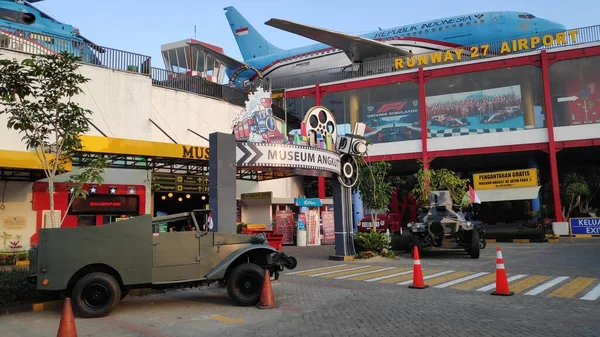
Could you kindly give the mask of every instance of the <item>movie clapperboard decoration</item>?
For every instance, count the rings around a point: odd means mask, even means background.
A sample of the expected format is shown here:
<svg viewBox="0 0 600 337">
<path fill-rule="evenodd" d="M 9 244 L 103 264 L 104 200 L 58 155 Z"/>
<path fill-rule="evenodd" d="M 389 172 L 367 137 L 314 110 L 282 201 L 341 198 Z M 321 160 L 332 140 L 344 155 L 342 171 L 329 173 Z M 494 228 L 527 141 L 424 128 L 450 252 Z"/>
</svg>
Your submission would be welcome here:
<svg viewBox="0 0 600 337">
<path fill-rule="evenodd" d="M 238 142 L 236 151 L 237 167 L 246 167 L 283 168 L 296 168 L 310 170 L 322 170 L 334 173 L 339 175 L 341 169 L 340 160 L 340 156 L 338 153 L 308 146 L 302 146 L 285 144 Z"/>
</svg>

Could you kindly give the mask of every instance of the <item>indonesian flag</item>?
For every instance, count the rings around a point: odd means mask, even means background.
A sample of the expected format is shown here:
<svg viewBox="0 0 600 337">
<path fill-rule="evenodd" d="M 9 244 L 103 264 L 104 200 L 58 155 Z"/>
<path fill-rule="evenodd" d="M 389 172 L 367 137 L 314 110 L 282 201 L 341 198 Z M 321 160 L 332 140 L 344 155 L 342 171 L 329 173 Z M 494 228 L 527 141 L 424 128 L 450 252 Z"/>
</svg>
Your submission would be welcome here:
<svg viewBox="0 0 600 337">
<path fill-rule="evenodd" d="M 248 28 L 246 27 L 242 28 L 240 28 L 235 31 L 235 35 L 238 36 L 240 36 L 248 34 Z"/>
<path fill-rule="evenodd" d="M 481 201 L 474 190 L 470 184 L 469 185 L 469 190 L 470 202 L 474 204 L 476 203 L 481 204 Z"/>
</svg>

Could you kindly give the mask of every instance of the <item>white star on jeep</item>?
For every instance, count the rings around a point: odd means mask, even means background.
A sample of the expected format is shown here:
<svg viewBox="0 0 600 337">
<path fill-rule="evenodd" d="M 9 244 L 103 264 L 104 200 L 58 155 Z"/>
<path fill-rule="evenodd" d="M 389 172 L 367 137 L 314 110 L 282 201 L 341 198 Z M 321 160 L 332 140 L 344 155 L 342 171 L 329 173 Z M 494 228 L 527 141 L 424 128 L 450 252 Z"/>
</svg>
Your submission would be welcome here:
<svg viewBox="0 0 600 337">
<path fill-rule="evenodd" d="M 91 187 L 90 190 L 91 193 L 96 193 L 97 189 L 96 187 Z"/>
<path fill-rule="evenodd" d="M 110 187 L 110 193 L 112 194 L 116 194 L 116 188 L 112 187 L 111 189 Z"/>
<path fill-rule="evenodd" d="M 135 194 L 135 189 L 134 188 L 130 188 L 129 190 L 129 194 Z"/>
</svg>

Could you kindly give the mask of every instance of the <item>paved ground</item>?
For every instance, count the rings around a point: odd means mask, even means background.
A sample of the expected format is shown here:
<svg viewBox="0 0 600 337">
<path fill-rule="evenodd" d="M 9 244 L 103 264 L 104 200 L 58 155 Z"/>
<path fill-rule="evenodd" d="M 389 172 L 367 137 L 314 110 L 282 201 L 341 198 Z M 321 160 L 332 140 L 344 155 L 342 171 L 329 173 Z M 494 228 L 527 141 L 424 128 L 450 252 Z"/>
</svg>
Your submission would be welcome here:
<svg viewBox="0 0 600 337">
<path fill-rule="evenodd" d="M 430 288 L 421 290 L 409 289 L 410 274 L 392 275 L 411 271 L 412 260 L 405 255 L 396 260 L 340 262 L 327 261 L 327 255 L 333 252 L 333 247 L 283 248 L 289 253 L 299 257 L 299 265 L 293 274 L 285 274 L 272 284 L 279 308 L 266 310 L 237 307 L 228 298 L 224 290 L 215 287 L 142 297 L 126 298 L 109 317 L 98 319 L 76 319 L 79 336 L 143 336 L 154 337 L 177 336 L 409 336 L 598 336 L 600 331 L 600 300 L 593 289 L 599 289 L 600 269 L 596 261 L 600 253 L 600 240 L 579 240 L 574 244 L 501 244 L 509 276 L 526 275 L 511 283 L 512 290 L 518 293 L 510 297 L 491 296 L 492 289 L 476 290 L 493 283 L 496 244 L 489 244 L 479 260 L 472 260 L 465 254 L 425 253 L 421 260 L 425 275 L 439 274 L 426 280 Z M 60 318 L 59 311 L 0 316 L 0 337 L 55 336 Z M 569 277 L 549 287 L 539 287 L 561 276 Z M 524 295 L 537 288 L 533 295 Z M 589 300 L 580 299 L 588 293 Z M 466 280 L 473 275 L 480 276 Z"/>
</svg>

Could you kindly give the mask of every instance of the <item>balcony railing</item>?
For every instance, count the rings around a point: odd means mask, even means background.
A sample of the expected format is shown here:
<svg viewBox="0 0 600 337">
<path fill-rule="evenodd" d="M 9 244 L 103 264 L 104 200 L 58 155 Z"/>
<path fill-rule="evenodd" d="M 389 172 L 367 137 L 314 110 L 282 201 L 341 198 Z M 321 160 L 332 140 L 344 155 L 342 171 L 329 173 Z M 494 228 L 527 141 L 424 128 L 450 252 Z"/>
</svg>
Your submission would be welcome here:
<svg viewBox="0 0 600 337">
<path fill-rule="evenodd" d="M 46 54 L 67 51 L 76 56 L 81 57 L 83 63 L 90 64 L 110 69 L 141 73 L 142 74 L 150 75 L 151 57 L 143 55 L 115 49 L 89 44 L 75 39 L 62 37 L 17 29 L 0 25 L 0 48 L 30 54 Z"/>
<path fill-rule="evenodd" d="M 565 31 L 539 35 L 531 35 L 519 37 L 509 40 L 503 40 L 452 49 L 450 57 L 445 56 L 446 51 L 431 52 L 410 56 L 377 60 L 362 63 L 344 67 L 339 67 L 318 71 L 272 79 L 271 84 L 273 90 L 288 89 L 327 83 L 376 75 L 398 73 L 412 69 L 423 68 L 467 61 L 492 58 L 529 52 L 536 50 L 578 45 L 600 42 L 600 26 L 589 26 Z M 564 34 L 564 41 L 557 41 L 557 37 L 560 33 Z M 518 44 L 520 39 L 526 39 L 524 43 Z M 454 53 L 461 48 L 462 52 Z M 534 42 L 536 47 L 531 48 Z M 510 51 L 506 51 L 507 46 Z"/>
<path fill-rule="evenodd" d="M 191 76 L 186 74 L 174 72 L 157 68 L 152 68 L 151 75 L 153 85 L 168 88 L 194 93 L 210 97 L 218 98 L 235 105 L 244 106 L 248 96 L 245 92 L 207 80 L 199 76 Z"/>
<path fill-rule="evenodd" d="M 0 26 L 0 48 L 30 54 L 47 54 L 67 51 L 81 58 L 83 63 L 110 69 L 138 73 L 151 76 L 153 85 L 195 93 L 224 100 L 233 104 L 243 106 L 247 98 L 247 94 L 242 91 L 226 86 L 211 82 L 197 76 L 191 76 L 151 67 L 151 57 L 143 55 L 90 44 L 74 39 L 22 30 L 4 26 Z"/>
</svg>

